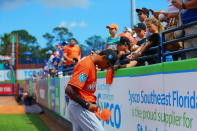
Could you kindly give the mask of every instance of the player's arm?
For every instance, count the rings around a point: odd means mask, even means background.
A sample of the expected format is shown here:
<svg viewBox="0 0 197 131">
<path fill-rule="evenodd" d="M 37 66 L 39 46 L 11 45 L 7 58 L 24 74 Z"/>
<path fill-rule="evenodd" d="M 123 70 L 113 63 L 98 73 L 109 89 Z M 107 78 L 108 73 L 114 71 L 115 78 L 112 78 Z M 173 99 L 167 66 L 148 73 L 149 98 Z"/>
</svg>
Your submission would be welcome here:
<svg viewBox="0 0 197 131">
<path fill-rule="evenodd" d="M 79 46 L 79 55 L 78 60 L 82 59 L 81 58 L 81 48 Z"/>
<path fill-rule="evenodd" d="M 193 9 L 197 8 L 197 1 L 195 0 L 190 0 L 192 1 L 188 1 L 184 3 L 184 5 L 186 9 Z"/>
<path fill-rule="evenodd" d="M 197 1 L 195 0 L 191 0 L 186 2 L 176 1 L 178 0 L 173 0 L 172 3 L 172 5 L 176 7 L 176 8 L 183 9 L 193 9 L 197 8 Z"/>
<path fill-rule="evenodd" d="M 84 108 L 92 112 L 93 112 L 97 111 L 98 107 L 97 104 L 92 104 L 88 102 L 87 102 L 81 98 L 80 98 L 78 94 L 76 93 L 75 88 L 78 88 L 72 85 L 68 84 L 66 88 L 65 93 L 73 100 L 79 104 Z"/>
<path fill-rule="evenodd" d="M 64 53 L 64 58 L 69 61 L 73 62 L 73 59 L 69 58 L 67 55 L 67 53 Z"/>
</svg>

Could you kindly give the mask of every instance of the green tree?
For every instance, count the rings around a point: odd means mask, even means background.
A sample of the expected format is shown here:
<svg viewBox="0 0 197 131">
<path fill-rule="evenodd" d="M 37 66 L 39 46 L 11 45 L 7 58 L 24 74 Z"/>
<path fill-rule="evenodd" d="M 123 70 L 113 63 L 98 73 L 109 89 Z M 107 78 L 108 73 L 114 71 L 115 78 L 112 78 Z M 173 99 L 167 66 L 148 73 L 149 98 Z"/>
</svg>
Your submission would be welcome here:
<svg viewBox="0 0 197 131">
<path fill-rule="evenodd" d="M 54 29 L 53 27 L 52 33 L 46 33 L 43 35 L 43 39 L 44 38 L 47 40 L 46 45 L 46 49 L 42 50 L 42 51 L 46 50 L 46 51 L 50 50 L 54 51 L 55 49 L 55 43 L 59 43 L 64 41 L 68 41 L 73 35 L 67 28 L 63 27 L 55 27 Z"/>
<path fill-rule="evenodd" d="M 28 31 L 24 30 L 15 30 L 17 31 L 12 31 L 11 34 L 17 34 L 19 38 L 19 43 L 27 45 L 33 45 L 38 44 L 37 41 L 36 37 L 35 37 L 28 33 Z"/>
<path fill-rule="evenodd" d="M 10 38 L 11 34 L 5 33 L 4 35 L 0 37 L 1 41 L 0 46 L 0 55 L 10 55 L 11 51 L 11 49 Z"/>
<path fill-rule="evenodd" d="M 46 47 L 49 49 L 54 50 L 54 48 L 53 44 L 55 36 L 53 36 L 53 35 L 49 33 L 46 33 L 42 36 L 47 40 Z"/>
<path fill-rule="evenodd" d="M 39 51 L 39 57 L 42 59 L 48 60 L 50 56 L 50 55 L 46 53 L 51 49 L 47 48 L 41 48 Z"/>
<path fill-rule="evenodd" d="M 80 45 L 82 51 L 82 55 L 85 56 L 89 55 L 92 50 L 102 50 L 105 44 L 105 42 L 103 38 L 100 36 L 94 35 L 92 36 L 87 38 L 87 40 L 85 40 L 85 45 L 80 44 L 82 45 Z"/>
<path fill-rule="evenodd" d="M 89 49 L 96 50 L 97 50 L 104 46 L 105 44 L 104 38 L 103 40 L 101 36 L 99 36 L 95 35 L 90 37 L 86 40 L 85 41 L 85 42 Z"/>
<path fill-rule="evenodd" d="M 18 36 L 18 42 L 19 42 L 18 44 L 19 60 L 24 59 L 28 56 L 23 55 L 24 52 L 28 51 L 32 53 L 31 59 L 32 58 L 37 58 L 39 55 L 39 48 L 40 48 L 37 42 L 36 36 L 35 38 L 33 35 L 29 34 L 29 32 L 25 30 L 15 30 L 17 31 L 12 31 L 11 34 L 17 34 Z"/>
<path fill-rule="evenodd" d="M 81 44 L 79 44 L 82 54 L 82 58 L 84 56 L 86 56 L 90 54 L 90 48 L 89 50 L 88 46 Z"/>
<path fill-rule="evenodd" d="M 61 42 L 66 41 L 74 35 L 67 29 L 69 28 L 61 27 L 56 27 L 53 29 L 53 33 L 55 34 L 55 41 L 57 42 Z"/>
</svg>

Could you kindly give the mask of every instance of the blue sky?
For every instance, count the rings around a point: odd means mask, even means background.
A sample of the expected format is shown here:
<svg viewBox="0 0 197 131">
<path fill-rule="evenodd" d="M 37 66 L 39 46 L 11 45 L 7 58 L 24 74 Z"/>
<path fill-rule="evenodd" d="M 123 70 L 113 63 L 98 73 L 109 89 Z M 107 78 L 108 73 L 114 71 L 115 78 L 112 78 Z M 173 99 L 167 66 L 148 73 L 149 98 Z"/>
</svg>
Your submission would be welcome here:
<svg viewBox="0 0 197 131">
<path fill-rule="evenodd" d="M 79 40 L 80 44 L 84 44 L 87 38 L 93 35 L 99 35 L 105 38 L 108 36 L 108 31 L 105 27 L 110 24 L 114 23 L 119 26 L 119 33 L 121 33 L 125 26 L 130 27 L 130 4 L 130 0 L 0 0 L 0 35 L 3 35 L 5 33 L 9 33 L 14 30 L 24 29 L 37 38 L 39 43 L 41 47 L 45 47 L 46 40 L 41 36 L 48 31 L 50 34 L 53 28 L 59 26 L 64 26 L 68 28 L 73 33 L 75 38 Z M 136 8 L 140 8 L 145 7 L 150 8 L 154 10 L 167 10 L 167 0 L 136 0 Z"/>
</svg>

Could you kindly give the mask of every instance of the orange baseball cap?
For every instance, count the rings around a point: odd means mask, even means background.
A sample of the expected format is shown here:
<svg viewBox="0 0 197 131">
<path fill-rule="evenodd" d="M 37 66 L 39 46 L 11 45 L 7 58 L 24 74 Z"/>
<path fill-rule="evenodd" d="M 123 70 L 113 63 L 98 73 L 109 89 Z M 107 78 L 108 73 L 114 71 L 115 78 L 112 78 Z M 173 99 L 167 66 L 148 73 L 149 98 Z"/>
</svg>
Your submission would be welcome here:
<svg viewBox="0 0 197 131">
<path fill-rule="evenodd" d="M 113 24 L 106 26 L 106 28 L 110 29 L 114 29 L 113 28 L 117 30 L 118 30 L 118 26 L 116 24 Z"/>
</svg>

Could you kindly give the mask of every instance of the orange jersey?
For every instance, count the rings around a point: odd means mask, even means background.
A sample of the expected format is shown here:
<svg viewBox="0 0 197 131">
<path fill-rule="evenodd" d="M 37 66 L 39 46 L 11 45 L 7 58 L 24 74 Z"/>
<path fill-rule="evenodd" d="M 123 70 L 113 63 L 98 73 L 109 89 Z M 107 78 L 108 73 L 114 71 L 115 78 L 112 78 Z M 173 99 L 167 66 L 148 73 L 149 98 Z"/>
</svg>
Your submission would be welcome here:
<svg viewBox="0 0 197 131">
<path fill-rule="evenodd" d="M 81 51 L 79 46 L 77 45 L 72 46 L 68 45 L 66 45 L 64 49 L 64 54 L 65 52 L 67 56 L 72 59 L 75 58 L 78 60 L 80 60 L 81 56 Z M 66 60 L 65 65 L 69 65 L 73 64 L 73 62 Z"/>
<path fill-rule="evenodd" d="M 74 69 L 73 73 L 69 82 L 67 83 L 76 87 L 77 87 L 76 90 L 77 94 L 84 100 L 88 102 L 96 102 L 96 95 L 95 97 L 94 93 L 96 90 L 96 74 L 97 72 L 96 67 L 93 62 L 90 56 L 88 56 L 82 59 L 82 60 L 78 62 Z"/>
</svg>

